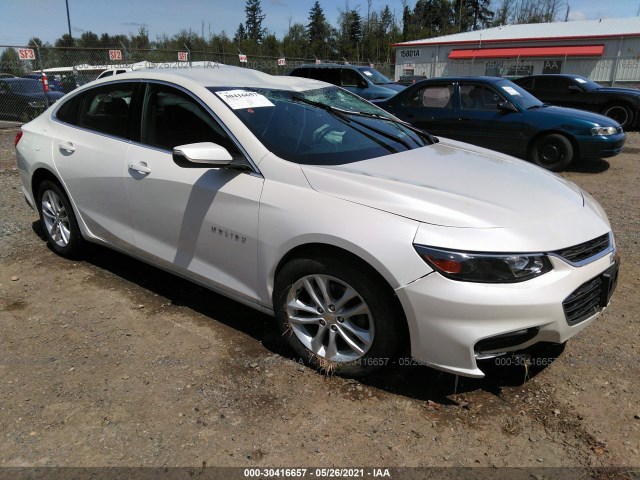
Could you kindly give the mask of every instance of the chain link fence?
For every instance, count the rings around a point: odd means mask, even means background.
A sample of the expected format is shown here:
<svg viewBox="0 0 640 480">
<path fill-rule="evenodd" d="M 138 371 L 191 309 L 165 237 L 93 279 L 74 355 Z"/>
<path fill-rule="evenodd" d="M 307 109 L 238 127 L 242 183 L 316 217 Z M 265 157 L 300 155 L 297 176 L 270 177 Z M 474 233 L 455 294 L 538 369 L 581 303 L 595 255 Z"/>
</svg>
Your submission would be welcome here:
<svg viewBox="0 0 640 480">
<path fill-rule="evenodd" d="M 39 48 L 15 46 L 0 46 L 0 120 L 9 120 L 25 122 L 38 115 L 65 94 L 82 85 L 96 79 L 100 73 L 108 69 L 155 68 L 187 67 L 201 65 L 207 66 L 217 63 L 259 70 L 274 75 L 286 75 L 297 66 L 316 62 L 316 58 L 287 58 L 268 56 L 246 56 L 242 63 L 238 53 L 230 52 L 163 50 L 159 49 L 137 50 L 96 48 L 92 49 L 46 47 Z M 353 65 L 372 65 L 386 76 L 393 76 L 394 65 L 387 63 L 349 62 Z M 321 59 L 323 63 L 333 62 L 344 64 L 344 60 Z M 46 73 L 46 81 L 41 73 Z"/>
</svg>

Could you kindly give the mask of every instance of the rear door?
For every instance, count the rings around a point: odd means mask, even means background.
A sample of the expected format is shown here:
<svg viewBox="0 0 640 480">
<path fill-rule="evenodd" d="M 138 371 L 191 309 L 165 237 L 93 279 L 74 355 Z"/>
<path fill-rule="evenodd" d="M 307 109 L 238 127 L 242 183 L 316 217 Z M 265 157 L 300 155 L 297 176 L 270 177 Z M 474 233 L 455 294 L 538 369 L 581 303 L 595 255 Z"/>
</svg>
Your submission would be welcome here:
<svg viewBox="0 0 640 480">
<path fill-rule="evenodd" d="M 394 108 L 393 113 L 400 118 L 435 135 L 440 135 L 455 139 L 459 137 L 457 130 L 458 119 L 456 106 L 455 91 L 455 82 L 439 82 L 430 84 L 412 90 L 403 96 L 402 104 Z"/>
<path fill-rule="evenodd" d="M 130 214 L 124 188 L 125 164 L 130 143 L 131 128 L 133 124 L 134 100 L 140 82 L 116 82 L 90 89 L 66 101 L 56 112 L 56 122 L 52 123 L 52 152 L 54 163 L 64 181 L 64 185 L 70 195 L 78 213 L 92 234 L 112 244 L 128 250 L 133 248 L 133 235 Z"/>
</svg>

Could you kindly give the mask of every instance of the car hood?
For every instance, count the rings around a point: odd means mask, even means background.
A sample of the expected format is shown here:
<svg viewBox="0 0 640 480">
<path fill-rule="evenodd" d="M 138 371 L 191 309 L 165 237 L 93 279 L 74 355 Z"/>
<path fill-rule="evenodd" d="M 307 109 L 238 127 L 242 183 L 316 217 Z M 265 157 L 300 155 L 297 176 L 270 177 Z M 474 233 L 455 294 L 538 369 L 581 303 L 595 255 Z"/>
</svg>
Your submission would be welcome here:
<svg viewBox="0 0 640 480">
<path fill-rule="evenodd" d="M 543 106 L 545 107 L 533 110 L 529 110 L 529 112 L 535 112 L 547 115 L 553 115 L 564 119 L 579 120 L 599 125 L 600 126 L 610 126 L 619 127 L 619 124 L 610 118 L 600 114 L 587 111 L 564 107 L 560 107 L 548 105 Z"/>
<path fill-rule="evenodd" d="M 404 91 L 402 90 L 406 89 L 406 85 L 396 84 L 398 83 L 389 83 L 387 84 L 376 84 L 376 86 L 381 87 L 383 87 L 394 91 L 397 92 Z"/>
<path fill-rule="evenodd" d="M 615 93 L 632 95 L 640 98 L 640 90 L 636 89 L 627 88 L 613 87 L 602 87 L 602 88 L 595 90 L 595 92 L 604 93 Z"/>
<path fill-rule="evenodd" d="M 311 187 L 321 193 L 427 223 L 444 226 L 474 228 L 514 227 L 539 222 L 550 217 L 566 214 L 584 207 L 584 199 L 578 187 L 556 175 L 526 162 L 488 150 L 447 139 L 441 139 L 440 143 L 402 153 L 345 164 L 328 166 L 302 165 L 302 169 Z"/>
</svg>

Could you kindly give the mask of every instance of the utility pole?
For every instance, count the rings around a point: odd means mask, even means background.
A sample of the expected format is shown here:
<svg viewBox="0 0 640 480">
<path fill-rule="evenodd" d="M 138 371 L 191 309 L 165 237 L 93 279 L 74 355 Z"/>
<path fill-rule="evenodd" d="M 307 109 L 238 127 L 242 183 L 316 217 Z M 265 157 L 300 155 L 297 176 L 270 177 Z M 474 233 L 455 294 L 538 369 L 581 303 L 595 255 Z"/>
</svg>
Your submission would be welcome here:
<svg viewBox="0 0 640 480">
<path fill-rule="evenodd" d="M 68 25 L 68 33 L 70 37 L 72 37 L 70 21 L 70 17 L 69 10 L 68 0 L 65 0 L 66 4 L 66 8 Z"/>
</svg>

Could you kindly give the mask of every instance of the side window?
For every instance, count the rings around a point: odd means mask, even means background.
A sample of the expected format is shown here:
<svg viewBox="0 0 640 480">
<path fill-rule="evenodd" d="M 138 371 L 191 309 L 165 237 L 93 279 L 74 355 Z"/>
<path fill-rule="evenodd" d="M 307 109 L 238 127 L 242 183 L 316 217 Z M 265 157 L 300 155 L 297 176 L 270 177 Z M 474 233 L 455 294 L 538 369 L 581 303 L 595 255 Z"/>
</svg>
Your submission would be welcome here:
<svg viewBox="0 0 640 480">
<path fill-rule="evenodd" d="M 129 111 L 137 83 L 114 83 L 89 90 L 83 94 L 78 115 L 78 126 L 106 134 L 126 138 L 129 122 Z"/>
<path fill-rule="evenodd" d="M 431 85 L 418 90 L 409 100 L 408 104 L 412 106 L 418 106 L 432 108 L 445 108 L 452 109 L 454 86 L 451 84 L 449 85 Z"/>
<path fill-rule="evenodd" d="M 545 76 L 536 78 L 536 90 L 557 91 L 563 91 L 568 89 L 569 83 L 566 78 L 558 77 L 543 77 Z"/>
<path fill-rule="evenodd" d="M 55 115 L 57 119 L 65 123 L 77 126 L 78 124 L 79 110 L 80 104 L 81 106 L 82 95 L 77 95 L 65 101 L 58 109 Z"/>
<path fill-rule="evenodd" d="M 358 87 L 359 75 L 355 70 L 349 69 L 340 69 L 340 85 L 343 86 Z"/>
<path fill-rule="evenodd" d="M 528 78 L 524 80 L 518 80 L 518 85 L 519 85 L 523 88 L 530 90 L 534 88 L 534 78 Z"/>
<path fill-rule="evenodd" d="M 467 85 L 460 85 L 460 92 L 461 108 L 470 110 L 487 111 L 497 111 L 499 103 L 504 100 L 501 95 L 500 95 L 493 90 L 485 86 L 479 85 Z"/>
<path fill-rule="evenodd" d="M 340 69 L 336 68 L 309 68 L 309 77 L 318 80 L 322 81 L 336 85 L 340 85 Z"/>
<path fill-rule="evenodd" d="M 305 78 L 309 77 L 309 69 L 307 68 L 298 68 L 293 70 L 290 74 L 292 76 L 302 77 Z"/>
<path fill-rule="evenodd" d="M 212 116 L 193 98 L 180 90 L 168 86 L 156 84 L 148 84 L 145 96 L 141 138 L 142 143 L 170 150 L 180 145 L 203 142 L 212 142 L 225 147 L 234 158 L 242 155 L 224 130 Z"/>
</svg>

